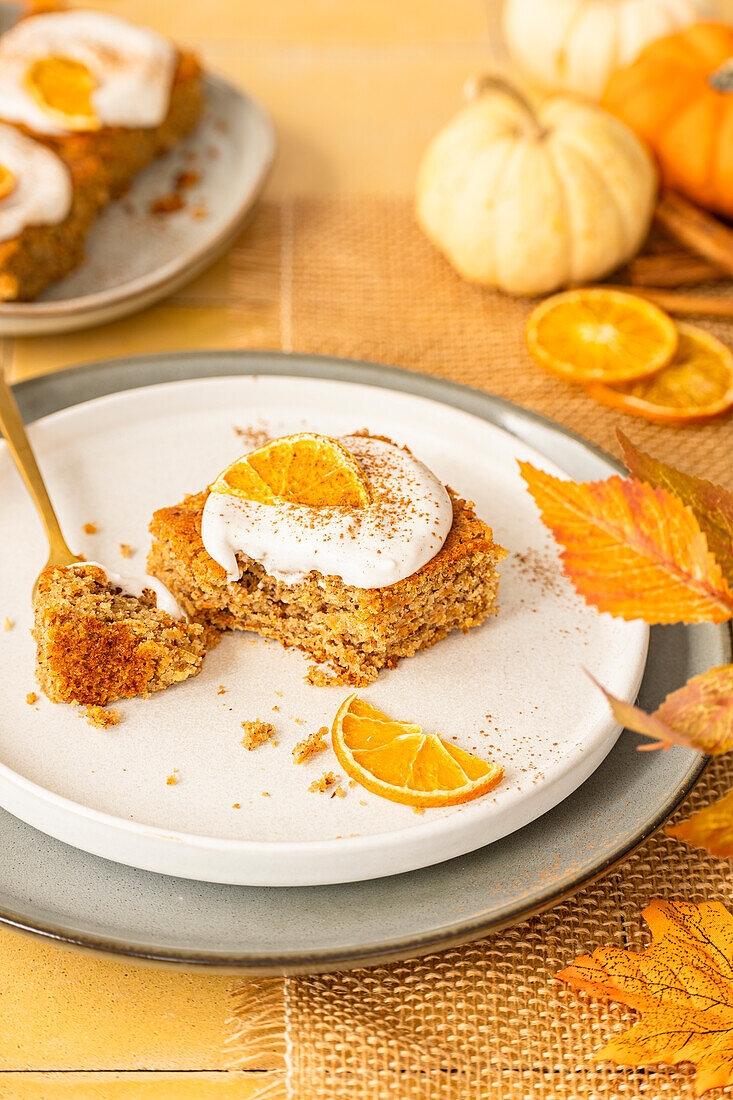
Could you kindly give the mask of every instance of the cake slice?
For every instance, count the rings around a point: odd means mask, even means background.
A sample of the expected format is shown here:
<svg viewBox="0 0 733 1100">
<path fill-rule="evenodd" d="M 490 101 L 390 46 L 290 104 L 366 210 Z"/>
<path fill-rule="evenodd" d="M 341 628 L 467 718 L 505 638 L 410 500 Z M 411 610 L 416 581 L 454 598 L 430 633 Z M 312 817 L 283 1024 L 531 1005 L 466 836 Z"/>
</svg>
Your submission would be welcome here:
<svg viewBox="0 0 733 1100">
<path fill-rule="evenodd" d="M 20 127 L 64 156 L 97 156 L 111 196 L 122 194 L 132 179 L 154 157 L 174 145 L 191 129 L 200 115 L 202 100 L 202 73 L 195 55 L 178 50 L 169 40 L 154 31 L 110 13 L 77 9 L 34 13 L 22 19 L 0 37 L 0 118 Z"/>
<path fill-rule="evenodd" d="M 215 635 L 199 624 L 177 619 L 156 606 L 156 593 L 146 588 L 141 597 L 127 594 L 109 580 L 103 568 L 89 563 L 69 568 L 46 569 L 40 576 L 34 597 L 34 635 L 37 647 L 36 676 L 43 691 L 52 701 L 104 706 L 114 700 L 153 693 L 197 674 Z"/>
<path fill-rule="evenodd" d="M 180 51 L 164 37 L 106 12 L 63 10 L 29 15 L 0 37 L 0 119 L 31 147 L 35 142 L 47 156 L 45 166 L 36 154 L 40 168 L 26 189 L 44 201 L 30 204 L 20 232 L 11 233 L 6 227 L 24 195 L 22 172 L 9 192 L 3 191 L 8 165 L 0 144 L 0 300 L 32 299 L 51 282 L 69 273 L 83 258 L 84 239 L 96 215 L 107 203 L 123 194 L 136 176 L 156 157 L 179 143 L 196 124 L 202 109 L 202 71 L 195 55 Z M 65 207 L 61 196 L 64 189 L 53 161 L 64 167 L 69 177 Z M 44 209 L 54 215 L 44 218 Z"/>
<path fill-rule="evenodd" d="M 454 629 L 466 631 L 497 612 L 498 564 L 507 552 L 494 542 L 491 528 L 475 516 L 473 506 L 440 485 L 447 509 L 446 534 L 422 550 L 423 563 L 412 571 L 394 550 L 385 518 L 385 554 L 380 547 L 347 562 L 343 571 L 348 576 L 360 572 L 366 577 L 385 564 L 385 579 L 396 560 L 406 575 L 392 583 L 355 584 L 327 569 L 283 572 L 272 567 L 272 554 L 256 557 L 237 551 L 235 577 L 210 555 L 202 538 L 202 524 L 208 499 L 217 508 L 216 494 L 204 492 L 186 497 L 181 503 L 156 511 L 151 524 L 152 544 L 147 570 L 167 586 L 190 617 L 219 629 L 250 630 L 307 652 L 323 667 L 310 669 L 309 682 L 365 685 L 375 679 L 381 669 L 394 667 L 398 661 L 438 642 Z M 328 553 L 323 533 L 339 522 L 347 532 L 359 510 L 312 508 L 291 513 L 260 503 L 257 507 L 255 540 L 267 545 L 266 523 L 272 523 L 272 539 L 281 538 L 278 554 L 307 555 L 300 543 L 311 543 L 312 554 Z M 379 462 L 398 462 L 407 455 L 415 468 L 439 482 L 404 450 L 385 440 L 351 437 L 346 441 L 364 461 L 371 442 L 372 466 L 367 469 L 373 492 L 372 504 L 363 512 L 365 524 L 374 508 L 378 509 Z M 407 527 L 438 524 L 424 504 L 411 513 L 409 499 L 395 497 L 395 505 L 405 513 Z M 303 527 L 283 549 L 283 529 L 294 514 Z M 352 549 L 348 533 L 334 548 L 348 559 Z M 231 480 L 253 492 L 251 474 L 244 479 L 241 468 Z M 266 464 L 260 464 L 260 475 L 267 472 Z"/>
<path fill-rule="evenodd" d="M 108 200 L 108 193 L 99 162 L 95 156 L 83 155 L 65 161 L 52 150 L 10 126 L 0 124 L 0 301 L 33 299 L 50 283 L 65 276 L 82 261 L 87 233 L 99 210 Z"/>
</svg>

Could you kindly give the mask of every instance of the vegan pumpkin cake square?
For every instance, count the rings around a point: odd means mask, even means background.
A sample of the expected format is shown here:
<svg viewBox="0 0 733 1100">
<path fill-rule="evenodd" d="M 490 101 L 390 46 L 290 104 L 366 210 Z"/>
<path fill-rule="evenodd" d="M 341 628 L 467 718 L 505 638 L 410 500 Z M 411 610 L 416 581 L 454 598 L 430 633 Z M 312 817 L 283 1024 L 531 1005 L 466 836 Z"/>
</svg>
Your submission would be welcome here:
<svg viewBox="0 0 733 1100">
<path fill-rule="evenodd" d="M 474 515 L 473 506 L 448 489 L 408 451 L 379 436 L 357 435 L 335 440 L 304 434 L 274 441 L 232 464 L 209 489 L 156 512 L 151 523 L 152 545 L 147 569 L 170 590 L 190 617 L 221 630 L 249 630 L 309 653 L 321 666 L 309 670 L 310 682 L 362 685 L 373 681 L 381 670 L 434 644 L 456 629 L 466 631 L 497 611 L 498 565 L 507 552 L 494 542 L 491 528 Z"/>
</svg>

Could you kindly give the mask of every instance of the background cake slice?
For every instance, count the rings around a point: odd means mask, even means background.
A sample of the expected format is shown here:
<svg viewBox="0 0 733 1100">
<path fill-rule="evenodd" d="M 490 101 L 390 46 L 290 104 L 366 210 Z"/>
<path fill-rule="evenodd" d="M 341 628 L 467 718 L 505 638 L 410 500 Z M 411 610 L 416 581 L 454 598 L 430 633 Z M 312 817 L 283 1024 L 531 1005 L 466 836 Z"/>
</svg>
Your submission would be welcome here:
<svg viewBox="0 0 733 1100">
<path fill-rule="evenodd" d="M 7 227 L 24 185 L 20 175 L 15 189 L 5 196 L 2 186 L 6 165 L 0 142 L 0 300 L 32 299 L 53 281 L 66 275 L 83 259 L 85 234 L 102 207 L 126 191 L 132 181 L 154 158 L 177 145 L 195 125 L 202 110 L 202 71 L 194 54 L 181 52 L 163 36 L 105 12 L 69 10 L 29 15 L 0 37 L 0 120 L 33 150 L 34 146 L 47 157 L 30 189 L 56 200 L 44 203 L 50 218 L 32 207 L 19 232 L 9 232 Z M 66 173 L 67 183 L 58 183 L 59 164 Z M 68 191 L 65 205 L 61 192 Z"/>
<path fill-rule="evenodd" d="M 51 282 L 63 277 L 83 260 L 86 235 L 99 210 L 108 201 L 108 192 L 97 157 L 86 155 L 65 161 L 52 150 L 10 126 L 0 124 L 0 301 L 32 299 Z"/>
<path fill-rule="evenodd" d="M 36 676 L 42 690 L 54 702 L 104 705 L 117 699 L 150 694 L 195 675 L 200 671 L 207 648 L 214 636 L 201 625 L 178 620 L 156 606 L 155 593 L 146 589 L 140 597 L 127 594 L 108 581 L 105 571 L 97 565 L 88 564 L 69 568 L 48 569 L 40 576 L 34 598 L 34 635 L 37 646 Z"/>
</svg>

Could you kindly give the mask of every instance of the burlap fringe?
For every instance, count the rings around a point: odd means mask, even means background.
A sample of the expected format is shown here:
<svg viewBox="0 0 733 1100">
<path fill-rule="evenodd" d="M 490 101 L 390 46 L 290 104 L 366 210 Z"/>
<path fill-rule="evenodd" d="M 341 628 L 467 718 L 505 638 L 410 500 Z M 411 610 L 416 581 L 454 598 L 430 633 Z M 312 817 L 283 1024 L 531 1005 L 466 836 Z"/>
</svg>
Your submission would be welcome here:
<svg viewBox="0 0 733 1100">
<path fill-rule="evenodd" d="M 250 979 L 236 984 L 231 988 L 232 1014 L 227 1021 L 227 1034 L 225 1045 L 230 1056 L 232 1069 L 273 1070 L 285 1072 L 286 1066 L 285 1017 L 285 997 L 284 978 L 270 978 Z M 262 1092 L 263 1096 L 270 1098 L 270 1092 Z"/>
</svg>

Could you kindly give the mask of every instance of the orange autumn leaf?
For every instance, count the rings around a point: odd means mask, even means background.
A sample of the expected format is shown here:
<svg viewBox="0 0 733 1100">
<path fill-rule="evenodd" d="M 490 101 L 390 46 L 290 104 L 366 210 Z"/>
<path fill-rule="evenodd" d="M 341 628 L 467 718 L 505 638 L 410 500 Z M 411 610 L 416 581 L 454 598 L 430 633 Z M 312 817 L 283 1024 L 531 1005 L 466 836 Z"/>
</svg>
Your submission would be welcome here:
<svg viewBox="0 0 733 1100">
<path fill-rule="evenodd" d="M 545 522 L 562 548 L 561 554 L 564 570 L 581 596 L 594 607 L 625 619 L 641 619 L 651 624 L 709 621 L 719 623 L 733 617 L 733 594 L 709 548 L 694 512 L 665 489 L 615 476 L 603 481 L 580 483 L 558 478 L 521 461 L 520 470 Z"/>
<path fill-rule="evenodd" d="M 681 823 L 666 828 L 667 834 L 684 841 L 692 846 L 706 849 L 715 856 L 733 858 L 733 790 L 721 799 L 702 809 Z"/>
<path fill-rule="evenodd" d="M 733 584 L 733 493 L 707 480 L 683 473 L 673 466 L 652 457 L 636 448 L 621 431 L 617 429 L 617 435 L 623 451 L 625 465 L 632 476 L 657 488 L 666 489 L 677 497 L 693 511 L 706 537 L 709 549 L 718 563 L 729 584 Z"/>
<path fill-rule="evenodd" d="M 640 1013 L 640 1018 L 631 1029 L 617 1036 L 593 1057 L 597 1060 L 611 1060 L 621 1065 L 636 1066 L 690 1062 L 696 1064 L 695 1091 L 698 1097 L 710 1089 L 733 1085 L 733 917 L 720 902 L 690 904 L 654 900 L 642 913 L 652 933 L 652 944 L 640 953 L 613 947 L 602 947 L 580 958 L 556 976 L 574 988 L 625 1005 Z"/>
<path fill-rule="evenodd" d="M 711 755 L 721 754 L 733 750 L 733 665 L 715 667 L 690 679 L 684 686 L 669 694 L 659 708 L 651 714 L 632 704 L 617 699 L 595 680 L 596 685 L 603 691 L 619 724 L 653 739 L 654 744 L 641 746 L 647 749 L 666 747 L 674 743 Z"/>
</svg>

